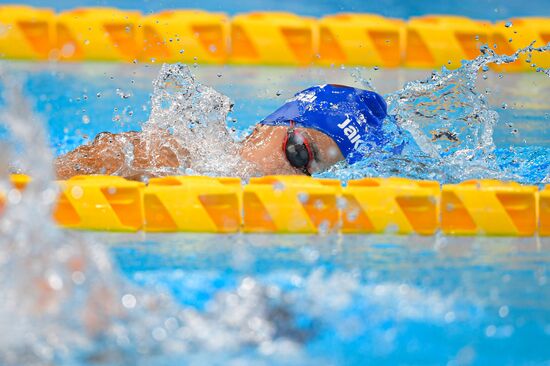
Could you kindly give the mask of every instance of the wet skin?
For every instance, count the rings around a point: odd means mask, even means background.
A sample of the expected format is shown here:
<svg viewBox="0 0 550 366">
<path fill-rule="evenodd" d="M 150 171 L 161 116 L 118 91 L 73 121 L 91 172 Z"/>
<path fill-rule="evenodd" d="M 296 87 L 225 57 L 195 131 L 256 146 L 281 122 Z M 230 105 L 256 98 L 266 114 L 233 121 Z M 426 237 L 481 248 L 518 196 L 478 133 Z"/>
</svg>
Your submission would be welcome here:
<svg viewBox="0 0 550 366">
<path fill-rule="evenodd" d="M 68 153 L 57 158 L 55 164 L 56 172 L 58 179 L 67 179 L 76 175 L 96 174 L 117 175 L 131 179 L 143 179 L 161 175 L 176 175 L 179 168 L 189 166 L 189 152 L 182 146 L 167 132 L 160 132 L 146 137 L 139 132 L 128 132 L 117 134 L 104 132 L 97 135 L 91 143 L 80 146 Z M 243 161 L 248 163 L 248 175 L 253 176 L 271 175 L 275 174 L 290 175 L 304 174 L 303 170 L 292 167 L 286 158 L 282 146 L 288 130 L 286 126 L 270 126 L 258 125 L 252 133 L 240 144 L 239 153 Z M 314 160 L 309 164 L 308 169 L 310 173 L 321 171 L 344 159 L 337 145 L 330 137 L 316 130 L 296 127 L 295 131 L 309 141 L 314 153 Z M 155 170 L 154 176 L 150 170 Z"/>
</svg>

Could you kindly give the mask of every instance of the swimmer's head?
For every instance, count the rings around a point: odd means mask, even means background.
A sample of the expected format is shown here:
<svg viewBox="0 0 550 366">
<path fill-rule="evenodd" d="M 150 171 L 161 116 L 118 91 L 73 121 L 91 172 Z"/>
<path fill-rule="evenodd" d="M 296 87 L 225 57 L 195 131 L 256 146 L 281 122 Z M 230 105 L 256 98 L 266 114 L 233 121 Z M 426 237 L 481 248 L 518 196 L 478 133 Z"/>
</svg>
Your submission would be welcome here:
<svg viewBox="0 0 550 366">
<path fill-rule="evenodd" d="M 332 139 L 336 144 L 342 155 L 348 162 L 352 163 L 361 159 L 363 149 L 367 146 L 380 145 L 384 138 L 382 131 L 382 123 L 387 114 L 387 107 L 383 98 L 375 92 L 339 85 L 329 84 L 309 88 L 298 93 L 281 107 L 263 120 L 259 124 L 270 126 L 294 126 L 298 128 L 312 129 L 321 132 Z"/>
<path fill-rule="evenodd" d="M 328 169 L 331 166 L 344 159 L 337 144 L 325 134 L 314 129 L 284 126 L 257 125 L 253 132 L 243 143 L 240 155 L 249 164 L 247 175 L 296 174 L 311 174 Z M 296 148 L 294 156 L 289 159 L 288 151 Z M 308 144 L 306 149 L 301 148 L 301 144 Z"/>
</svg>

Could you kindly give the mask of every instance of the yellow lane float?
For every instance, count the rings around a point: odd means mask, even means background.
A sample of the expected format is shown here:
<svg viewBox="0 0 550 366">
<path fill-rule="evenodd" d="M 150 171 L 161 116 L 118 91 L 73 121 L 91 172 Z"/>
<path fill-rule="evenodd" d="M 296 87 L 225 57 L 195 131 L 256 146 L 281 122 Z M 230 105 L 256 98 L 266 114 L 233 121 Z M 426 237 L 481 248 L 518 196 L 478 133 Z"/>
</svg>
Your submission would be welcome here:
<svg viewBox="0 0 550 366">
<path fill-rule="evenodd" d="M 540 191 L 539 196 L 539 207 L 540 211 L 539 216 L 539 234 L 542 236 L 550 236 L 550 185 L 546 185 L 544 190 Z"/>
<path fill-rule="evenodd" d="M 54 211 L 54 217 L 60 226 L 67 228 L 109 231 L 136 231 L 142 229 L 144 221 L 143 198 L 143 190 L 145 184 L 138 182 L 126 180 L 120 177 L 110 176 L 77 176 L 65 181 L 60 182 L 61 193 Z"/>
<path fill-rule="evenodd" d="M 397 67 L 401 65 L 404 48 L 405 22 L 401 20 L 382 17 L 378 15 L 347 13 L 327 16 L 319 20 L 319 48 L 317 64 L 326 66 L 343 64 L 348 65 L 378 66 Z"/>
<path fill-rule="evenodd" d="M 259 178 L 252 178 L 243 191 L 244 219 L 243 232 L 299 233 L 313 233 L 337 231 L 339 227 L 339 211 L 337 205 L 337 200 L 341 191 L 340 181 L 329 179 L 315 179 L 304 176 L 270 176 Z"/>
<path fill-rule="evenodd" d="M 493 235 L 530 236 L 534 235 L 537 229 L 537 195 L 538 191 L 536 186 L 526 186 L 513 182 L 502 182 L 494 180 L 473 180 L 454 185 L 444 185 L 442 189 L 441 204 L 441 228 L 444 233 L 456 235 Z"/>
<path fill-rule="evenodd" d="M 408 67 L 419 68 L 441 67 L 456 68 L 460 65 L 462 60 L 476 58 L 480 53 L 479 49 L 482 45 L 488 43 L 492 30 L 492 23 L 473 20 L 465 17 L 453 16 L 424 16 L 426 17 L 413 18 L 407 23 L 405 55 L 404 65 Z"/>
<path fill-rule="evenodd" d="M 229 17 L 222 13 L 214 13 L 198 10 L 168 10 L 143 17 L 141 23 L 143 30 L 143 44 L 141 48 L 140 59 L 147 62 L 166 62 L 209 63 L 220 64 L 226 62 L 229 39 Z"/>
<path fill-rule="evenodd" d="M 291 13 L 279 12 L 255 12 L 235 16 L 231 23 L 231 43 L 230 62 L 237 64 L 293 65 L 309 65 L 313 60 L 317 43 L 317 31 L 316 22 L 313 18 L 301 17 Z"/>
<path fill-rule="evenodd" d="M 55 31 L 55 15 L 52 10 L 19 5 L 0 5 L 0 58 L 13 59 L 38 60 L 46 60 L 50 58 L 50 53 L 55 47 L 56 36 Z"/>
<path fill-rule="evenodd" d="M 365 178 L 363 179 L 349 181 L 347 186 L 343 191 L 342 226 L 341 233 L 382 233 L 386 232 L 404 234 L 418 233 L 424 235 L 434 234 L 439 229 L 438 214 L 440 188 L 439 183 L 432 181 L 422 181 L 399 178 Z"/>
<path fill-rule="evenodd" d="M 347 13 L 330 15 L 317 19 L 284 12 L 255 12 L 237 15 L 230 19 L 226 14 L 194 10 L 168 10 L 146 15 L 136 11 L 88 7 L 66 11 L 56 15 L 53 10 L 15 5 L 0 5 L 0 58 L 13 59 L 77 61 L 109 61 L 178 62 L 216 64 L 273 65 L 314 66 L 348 65 L 392 67 L 432 68 L 444 66 L 455 68 L 465 59 L 472 59 L 480 54 L 480 46 L 486 44 L 501 54 L 511 54 L 533 42 L 537 48 L 550 43 L 550 17 L 520 18 L 494 23 L 455 16 L 433 15 L 413 18 L 407 21 L 371 14 Z M 511 65 L 493 67 L 500 71 L 530 71 L 539 67 L 550 68 L 550 52 L 525 55 Z"/>
<path fill-rule="evenodd" d="M 83 60 L 106 61 L 125 61 L 130 62 L 137 59 L 142 41 L 142 33 L 138 26 L 142 15 L 136 11 L 125 11 L 112 8 L 80 8 L 60 13 L 57 17 L 56 28 L 58 58 L 62 60 L 79 61 Z"/>
<path fill-rule="evenodd" d="M 199 232 L 216 232 L 221 233 L 238 232 L 241 226 L 242 198 L 242 186 L 239 178 L 216 178 L 197 176 L 169 177 L 151 179 L 148 185 L 144 190 L 145 230 L 152 232 L 171 232 L 176 231 Z"/>
<path fill-rule="evenodd" d="M 353 234 L 384 233 L 430 235 L 440 231 L 448 235 L 467 235 L 550 236 L 550 184 L 540 191 L 536 186 L 493 180 L 475 180 L 440 186 L 439 182 L 398 178 L 366 178 L 348 181 L 345 187 L 337 179 L 319 179 L 303 176 L 269 176 L 251 179 L 249 183 L 243 185 L 239 178 L 188 176 L 153 178 L 146 184 L 112 176 L 78 176 L 59 183 L 60 195 L 54 208 L 54 219 L 64 228 L 117 231 L 236 233 L 330 233 Z M 30 181 L 25 175 L 11 175 L 12 188 L 6 194 L 20 195 Z M 0 191 L 0 215 L 5 206 L 6 192 Z"/>
</svg>

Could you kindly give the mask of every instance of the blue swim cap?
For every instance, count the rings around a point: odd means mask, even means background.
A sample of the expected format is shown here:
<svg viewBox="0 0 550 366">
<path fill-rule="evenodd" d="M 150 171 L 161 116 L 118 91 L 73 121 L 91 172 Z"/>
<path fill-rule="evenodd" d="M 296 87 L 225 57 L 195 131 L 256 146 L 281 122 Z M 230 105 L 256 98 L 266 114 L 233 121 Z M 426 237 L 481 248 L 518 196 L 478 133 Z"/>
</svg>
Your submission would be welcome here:
<svg viewBox="0 0 550 366">
<path fill-rule="evenodd" d="M 387 107 L 383 98 L 375 92 L 339 85 L 329 84 L 308 88 L 298 93 L 277 110 L 265 118 L 260 124 L 273 126 L 290 125 L 290 121 L 294 122 L 297 127 L 310 128 L 323 132 L 334 140 L 347 160 L 352 163 L 361 159 L 364 146 L 383 145 L 387 139 L 384 136 L 382 125 L 384 119 L 387 115 Z"/>
</svg>

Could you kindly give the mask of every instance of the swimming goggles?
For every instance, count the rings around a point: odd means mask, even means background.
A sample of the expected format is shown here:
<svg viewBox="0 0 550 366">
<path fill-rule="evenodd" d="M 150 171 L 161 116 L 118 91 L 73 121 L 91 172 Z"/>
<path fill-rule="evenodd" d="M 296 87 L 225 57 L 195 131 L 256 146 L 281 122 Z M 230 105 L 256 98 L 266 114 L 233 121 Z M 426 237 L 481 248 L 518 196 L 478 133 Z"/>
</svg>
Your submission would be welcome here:
<svg viewBox="0 0 550 366">
<path fill-rule="evenodd" d="M 294 123 L 291 121 L 290 127 L 287 131 L 282 147 L 286 157 L 291 166 L 301 170 L 305 175 L 312 176 L 308 168 L 310 164 L 314 159 L 314 153 L 311 144 L 305 136 L 294 129 Z"/>
</svg>

